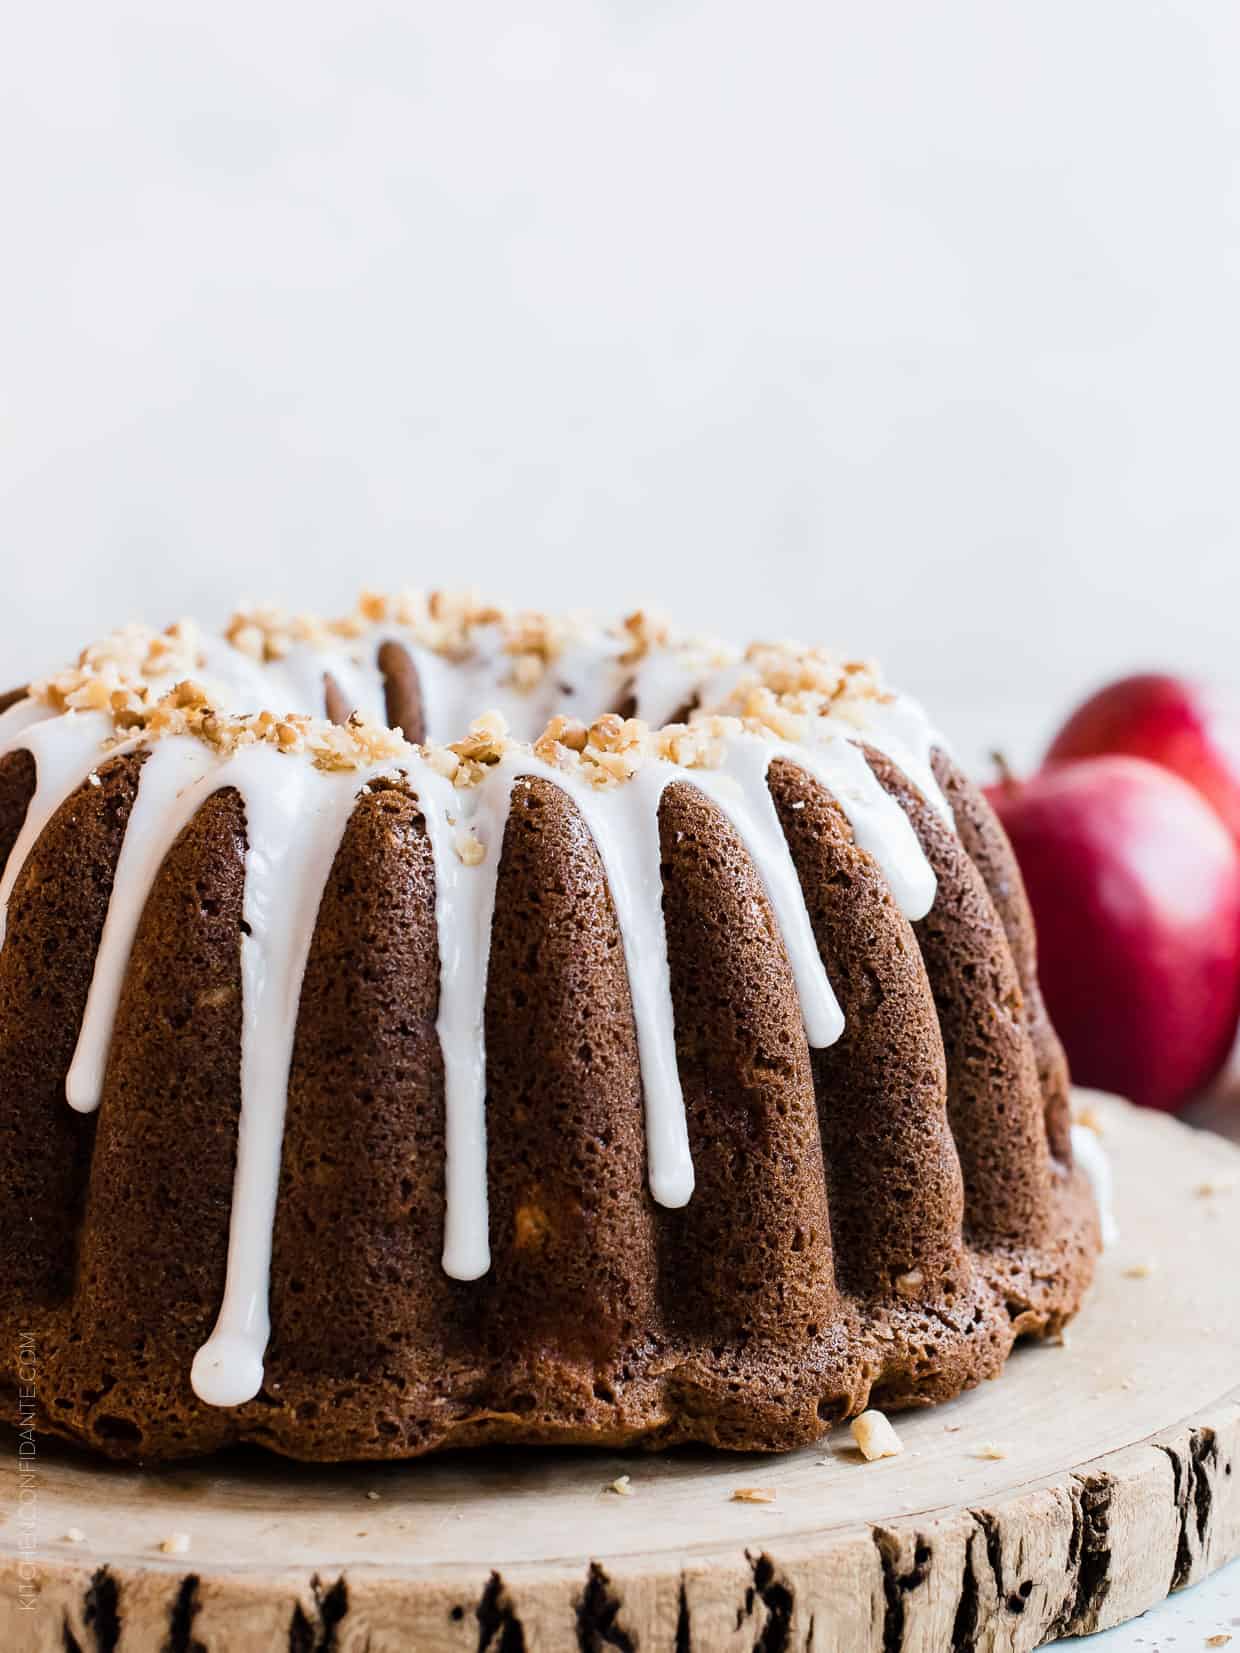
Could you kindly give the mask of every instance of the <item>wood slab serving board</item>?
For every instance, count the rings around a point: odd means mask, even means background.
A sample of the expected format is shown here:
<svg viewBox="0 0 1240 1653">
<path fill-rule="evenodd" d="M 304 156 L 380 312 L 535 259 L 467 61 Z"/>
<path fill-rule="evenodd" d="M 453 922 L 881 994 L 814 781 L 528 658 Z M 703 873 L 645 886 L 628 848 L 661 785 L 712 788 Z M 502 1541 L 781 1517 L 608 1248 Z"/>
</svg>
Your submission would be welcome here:
<svg viewBox="0 0 1240 1653">
<path fill-rule="evenodd" d="M 391 1653 L 556 1653 L 560 1650 L 874 1650 L 1030 1648 L 1058 1635 L 1115 1625 L 1240 1553 L 1240 1148 L 1109 1098 L 1092 1103 L 1115 1168 L 1120 1238 L 1065 1346 L 1020 1349 L 1002 1378 L 948 1406 L 896 1419 L 904 1454 L 872 1464 L 860 1460 L 844 1428 L 815 1448 L 771 1459 L 696 1452 L 653 1457 L 579 1452 L 467 1454 L 395 1467 L 308 1468 L 254 1454 L 147 1472 L 108 1467 L 46 1445 L 38 1452 L 33 1531 L 16 1499 L 16 1440 L 7 1444 L 13 1491 L 0 1508 L 0 1650 L 201 1653 Z M 772 1502 L 735 1502 L 734 1492 L 755 1487 L 775 1493 Z M 608 1489 L 628 1474 L 629 1496 Z"/>
</svg>

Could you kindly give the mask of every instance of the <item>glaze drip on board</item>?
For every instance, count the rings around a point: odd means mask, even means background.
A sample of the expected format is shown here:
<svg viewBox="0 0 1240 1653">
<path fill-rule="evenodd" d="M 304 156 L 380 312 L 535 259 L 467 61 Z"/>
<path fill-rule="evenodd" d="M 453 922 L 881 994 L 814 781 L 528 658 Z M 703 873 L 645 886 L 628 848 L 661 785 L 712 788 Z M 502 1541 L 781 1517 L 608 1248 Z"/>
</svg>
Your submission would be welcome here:
<svg viewBox="0 0 1240 1653">
<path fill-rule="evenodd" d="M 66 1090 L 70 1106 L 89 1113 L 102 1101 L 112 1030 L 138 925 L 164 857 L 209 796 L 233 788 L 243 801 L 247 831 L 242 972 L 241 1108 L 224 1294 L 214 1330 L 193 1361 L 192 1387 L 207 1404 L 233 1407 L 260 1389 L 269 1328 L 268 1280 L 289 1071 L 303 976 L 323 891 L 357 798 L 374 781 L 396 779 L 418 798 L 433 856 L 440 979 L 437 1027 L 445 1073 L 446 1197 L 443 1268 L 453 1279 L 476 1280 L 490 1267 L 487 1201 L 485 1004 L 491 932 L 501 851 L 514 788 L 544 778 L 572 798 L 593 838 L 611 891 L 629 981 L 644 1097 L 649 1187 L 658 1204 L 679 1208 L 693 1197 L 694 1175 L 677 1060 L 662 894 L 659 806 L 670 784 L 694 786 L 725 815 L 761 878 L 799 996 L 807 1044 L 821 1049 L 841 1037 L 845 1021 L 820 956 L 799 879 L 768 788 L 768 770 L 776 760 L 799 766 L 838 802 L 859 844 L 881 867 L 898 905 L 912 921 L 925 916 L 935 900 L 935 877 L 905 813 L 877 782 L 859 748 L 868 743 L 890 757 L 950 824 L 952 817 L 930 767 L 936 736 L 914 703 L 888 698 L 818 723 L 814 740 L 803 744 L 745 730 L 729 736 L 716 768 L 647 760 L 624 784 L 603 788 L 524 749 L 509 748 L 476 786 L 458 790 L 415 747 L 371 767 L 324 774 L 303 754 L 255 743 L 224 754 L 187 735 L 119 738 L 103 712 L 55 713 L 31 699 L 0 715 L 0 757 L 24 749 L 35 759 L 36 783 L 21 833 L 0 879 L 0 927 L 29 852 L 58 809 L 110 758 L 141 751 L 143 758 Z M 453 661 L 378 627 L 347 649 L 299 644 L 280 661 L 263 666 L 219 638 L 205 641 L 201 679 L 221 712 L 251 712 L 274 701 L 290 711 L 321 717 L 327 678 L 350 706 L 374 723 L 384 719 L 384 681 L 376 657 L 385 640 L 401 641 L 417 670 L 430 741 L 452 739 L 477 712 L 498 706 L 518 737 L 532 740 L 554 712 L 590 717 L 629 698 L 637 716 L 658 727 L 686 706 L 724 702 L 741 670 L 653 649 L 633 668 L 610 637 L 568 647 L 533 690 L 514 687 L 499 643 L 482 632 L 467 660 Z M 467 865 L 458 850 L 466 832 L 482 846 L 481 861 Z"/>
</svg>

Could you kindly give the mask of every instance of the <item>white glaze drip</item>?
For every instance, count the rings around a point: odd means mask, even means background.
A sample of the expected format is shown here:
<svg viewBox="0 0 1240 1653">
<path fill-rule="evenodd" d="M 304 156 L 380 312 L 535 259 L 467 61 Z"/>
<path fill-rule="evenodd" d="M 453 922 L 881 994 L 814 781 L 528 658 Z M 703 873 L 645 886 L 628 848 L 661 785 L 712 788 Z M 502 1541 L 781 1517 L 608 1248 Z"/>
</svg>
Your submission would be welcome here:
<svg viewBox="0 0 1240 1653">
<path fill-rule="evenodd" d="M 251 712 L 263 706 L 280 715 L 292 713 L 319 718 L 326 716 L 326 676 L 333 677 L 350 712 L 357 711 L 370 722 L 382 725 L 386 720 L 383 676 L 377 664 L 378 635 L 369 635 L 353 647 L 322 648 L 308 643 L 297 643 L 280 659 L 262 665 L 220 637 L 204 637 L 201 681 L 218 709 L 227 712 Z"/>
<path fill-rule="evenodd" d="M 722 770 L 686 770 L 667 763 L 646 764 L 624 786 L 600 791 L 571 771 L 554 769 L 526 753 L 505 757 L 475 789 L 459 794 L 423 764 L 406 766 L 424 807 L 436 863 L 441 990 L 438 1030 L 444 1055 L 448 1146 L 448 1204 L 443 1266 L 454 1278 L 475 1279 L 489 1267 L 486 1209 L 484 1014 L 491 929 L 499 855 L 513 787 L 519 777 L 542 777 L 568 794 L 582 813 L 600 856 L 620 929 L 637 1036 L 646 1118 L 648 1173 L 653 1198 L 669 1208 L 687 1204 L 695 1185 L 678 1067 L 663 911 L 658 809 L 665 787 L 682 780 L 715 802 L 735 828 L 761 877 L 787 950 L 810 1045 L 820 1049 L 840 1037 L 845 1022 L 823 966 L 794 864 L 767 785 L 768 767 L 776 756 L 788 757 L 837 792 L 858 839 L 888 874 L 900 904 L 914 917 L 922 917 L 934 900 L 934 878 L 903 811 L 880 787 L 857 750 L 836 739 L 813 753 L 743 734 L 730 743 Z M 472 828 L 487 852 L 480 867 L 462 868 L 453 847 L 458 830 Z"/>
<path fill-rule="evenodd" d="M 947 743 L 935 729 L 919 704 L 903 696 L 864 703 L 864 710 L 854 709 L 849 717 L 835 716 L 827 720 L 829 725 L 836 723 L 846 738 L 866 744 L 888 757 L 939 814 L 954 834 L 955 822 L 951 807 L 933 772 L 932 755 L 936 748 L 948 751 Z"/>
<path fill-rule="evenodd" d="M 442 1267 L 451 1278 L 470 1281 L 484 1275 L 490 1267 L 485 1112 L 486 1088 L 484 1026 L 486 988 L 499 860 L 514 774 L 490 776 L 469 800 L 416 755 L 402 765 L 422 807 L 435 867 L 435 898 L 440 978 L 437 1029 L 444 1064 L 446 1209 Z M 486 850 L 481 864 L 467 868 L 454 848 L 465 818 Z"/>
<path fill-rule="evenodd" d="M 663 727 L 694 703 L 702 691 L 701 675 L 675 651 L 652 649 L 645 654 L 633 670 L 630 688 L 635 704 L 635 715 L 654 728 Z"/>
<path fill-rule="evenodd" d="M 1099 1215 L 1101 1236 L 1104 1250 L 1113 1248 L 1119 1241 L 1119 1230 L 1114 1211 L 1114 1187 L 1110 1158 L 1095 1132 L 1086 1126 L 1073 1124 L 1071 1128 L 1071 1139 L 1074 1159 L 1090 1183 Z"/>
<path fill-rule="evenodd" d="M 804 746 L 778 745 L 773 755 L 786 759 L 816 779 L 839 804 L 852 829 L 857 844 L 877 861 L 902 912 L 914 923 L 927 915 L 933 905 L 937 888 L 936 877 L 904 810 L 881 786 L 858 747 L 841 734 Z"/>
<path fill-rule="evenodd" d="M 383 677 L 374 655 L 359 662 L 342 652 L 327 656 L 323 667 L 335 680 L 350 713 L 358 713 L 367 721 L 379 726 L 386 724 L 386 701 Z"/>
<path fill-rule="evenodd" d="M 28 805 L 25 820 L 0 880 L 0 946 L 6 933 L 9 899 L 30 851 L 60 807 L 100 764 L 124 748 L 105 753 L 104 742 L 114 734 L 111 719 L 99 712 L 72 713 L 60 717 L 33 722 L 14 719 L 18 725 L 7 745 L 0 749 L 0 757 L 18 749 L 29 751 L 36 765 L 36 787 Z M 20 710 L 26 703 L 21 703 L 4 716 Z"/>
<path fill-rule="evenodd" d="M 277 709 L 318 717 L 325 716 L 327 675 L 334 679 L 348 713 L 358 712 L 369 722 L 382 725 L 386 718 L 382 678 L 373 647 L 357 658 L 341 649 L 324 650 L 301 643 L 274 667 L 275 682 L 284 690 L 284 699 Z"/>
<path fill-rule="evenodd" d="M 21 744 L 15 737 L 36 724 L 47 721 L 55 715 L 50 708 L 38 700 L 28 697 L 16 702 L 0 715 L 0 757 L 15 749 Z"/>
<path fill-rule="evenodd" d="M 247 930 L 241 944 L 242 1001 L 241 1105 L 224 1296 L 212 1334 L 195 1356 L 190 1377 L 196 1394 L 209 1405 L 234 1406 L 253 1398 L 261 1386 L 269 1329 L 268 1286 L 288 1081 L 303 977 L 323 891 L 362 780 L 356 773 L 322 775 L 305 762 L 290 763 L 270 746 L 257 745 L 239 750 L 210 777 L 210 788 L 236 787 L 245 807 L 247 845 L 243 910 Z"/>
<path fill-rule="evenodd" d="M 722 769 L 681 775 L 716 803 L 739 834 L 761 878 L 786 950 L 799 997 L 808 1044 L 817 1049 L 834 1043 L 844 1032 L 844 1017 L 821 960 L 800 882 L 768 785 L 767 774 L 774 754 L 770 743 L 756 736 L 747 736 L 730 743 Z"/>
<path fill-rule="evenodd" d="M 618 662 L 619 645 L 610 639 L 601 647 L 593 639 L 572 643 L 548 668 L 535 693 L 540 703 L 527 726 L 526 740 L 536 738 L 548 719 L 558 712 L 590 723 L 602 713 L 616 710 L 624 696 L 629 670 Z"/>
<path fill-rule="evenodd" d="M 117 1008 L 134 938 L 152 885 L 168 849 L 204 800 L 199 784 L 213 767 L 213 755 L 203 743 L 189 737 L 171 737 L 155 743 L 140 770 L 137 792 L 127 824 L 75 1053 L 66 1080 L 67 1102 L 79 1112 L 92 1112 L 98 1107 Z"/>
<path fill-rule="evenodd" d="M 471 655 L 458 662 L 393 634 L 383 634 L 406 649 L 418 672 L 427 740 L 434 742 L 456 741 L 481 712 L 495 710 L 503 714 L 511 733 L 517 740 L 534 741 L 555 713 L 591 720 L 620 703 L 629 674 L 618 662 L 620 644 L 615 640 L 588 641 L 567 647 L 532 688 L 520 688 L 512 680 L 514 661 L 504 650 L 496 628 L 479 628 Z"/>
<path fill-rule="evenodd" d="M 545 767 L 522 764 L 523 773 L 540 773 L 570 794 L 578 806 L 593 837 L 607 880 L 623 947 L 636 1032 L 644 1100 L 650 1192 L 657 1203 L 673 1209 L 686 1205 L 693 1194 L 694 1176 L 677 1061 L 670 978 L 662 904 L 661 851 L 658 827 L 658 805 L 665 787 L 685 773 L 665 764 L 645 765 L 611 796 L 598 793 L 589 783 L 574 779 L 566 785 L 563 773 Z"/>
<path fill-rule="evenodd" d="M 312 710 L 322 716 L 323 699 L 321 681 L 313 708 L 278 704 L 282 689 L 288 691 L 278 676 L 278 666 L 261 664 L 243 651 L 234 647 L 224 637 L 208 634 L 201 639 L 202 664 L 199 670 L 199 678 L 217 709 L 226 712 L 244 712 L 262 708 L 280 713 Z"/>
</svg>

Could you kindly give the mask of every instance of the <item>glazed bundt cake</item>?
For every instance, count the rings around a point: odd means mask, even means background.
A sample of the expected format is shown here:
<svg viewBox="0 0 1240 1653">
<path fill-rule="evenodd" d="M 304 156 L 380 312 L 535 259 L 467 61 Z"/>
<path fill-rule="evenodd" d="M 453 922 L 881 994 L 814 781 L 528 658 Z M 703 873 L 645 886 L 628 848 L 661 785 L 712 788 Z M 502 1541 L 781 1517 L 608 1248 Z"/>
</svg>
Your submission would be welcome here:
<svg viewBox="0 0 1240 1653">
<path fill-rule="evenodd" d="M 873 668 L 800 646 L 756 646 L 739 656 L 635 615 L 611 629 L 414 595 L 364 601 L 340 623 L 246 612 L 220 636 L 130 628 L 85 651 L 75 668 L 0 700 L 0 1163 L 4 1386 L 32 1426 L 125 1458 L 172 1458 L 249 1440 L 306 1459 L 396 1458 L 489 1441 L 791 1448 L 866 1407 L 937 1402 L 999 1372 L 1017 1336 L 1054 1334 L 1077 1309 L 1098 1249 L 1098 1213 L 1071 1146 L 1066 1064 L 1039 997 L 1030 914 L 1004 833 L 914 704 L 887 691 Z"/>
</svg>

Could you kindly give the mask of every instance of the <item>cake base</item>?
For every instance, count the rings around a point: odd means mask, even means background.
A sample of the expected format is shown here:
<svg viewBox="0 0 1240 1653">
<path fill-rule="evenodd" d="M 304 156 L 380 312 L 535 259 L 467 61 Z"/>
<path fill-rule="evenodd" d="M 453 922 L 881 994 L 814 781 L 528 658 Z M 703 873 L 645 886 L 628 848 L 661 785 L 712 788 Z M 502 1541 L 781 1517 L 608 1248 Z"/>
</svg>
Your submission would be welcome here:
<svg viewBox="0 0 1240 1653">
<path fill-rule="evenodd" d="M 841 1428 L 817 1446 L 776 1458 L 687 1451 L 658 1456 L 565 1452 L 462 1453 L 412 1464 L 329 1468 L 286 1463 L 255 1453 L 145 1472 L 102 1464 L 40 1440 L 35 1459 L 22 1461 L 10 1435 L 11 1492 L 0 1525 L 0 1646 L 13 1653 L 68 1649 L 213 1653 L 419 1650 L 754 1649 L 1030 1648 L 1051 1637 L 1118 1624 L 1240 1553 L 1240 1336 L 1235 1261 L 1240 1254 L 1240 1149 L 1109 1098 L 1094 1104 L 1115 1170 L 1120 1236 L 1065 1347 L 1020 1348 L 1002 1378 L 950 1404 L 896 1419 L 904 1454 L 868 1465 Z M 754 1488 L 775 1494 L 771 1502 L 735 1501 Z M 608 1488 L 627 1475 L 630 1496 Z"/>
</svg>

